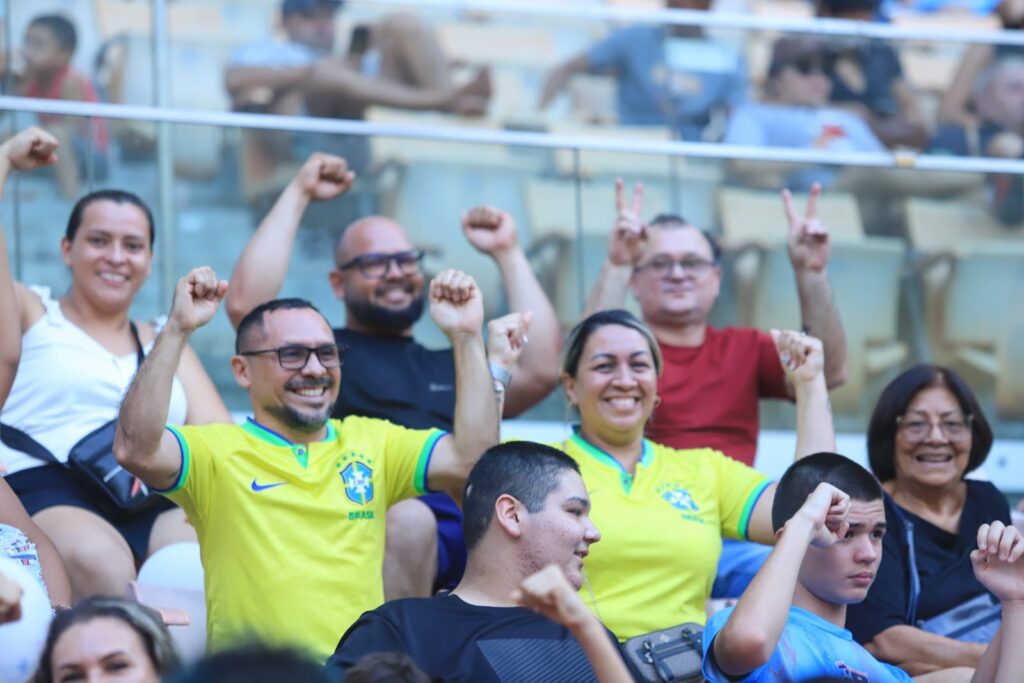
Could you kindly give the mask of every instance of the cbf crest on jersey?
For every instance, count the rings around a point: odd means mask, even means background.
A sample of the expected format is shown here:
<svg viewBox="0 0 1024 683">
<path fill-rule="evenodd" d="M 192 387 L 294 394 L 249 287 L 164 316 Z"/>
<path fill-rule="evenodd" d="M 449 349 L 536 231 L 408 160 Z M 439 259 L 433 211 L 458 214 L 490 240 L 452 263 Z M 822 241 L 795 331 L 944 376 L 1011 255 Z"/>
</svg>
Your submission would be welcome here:
<svg viewBox="0 0 1024 683">
<path fill-rule="evenodd" d="M 345 466 L 340 475 L 344 483 L 346 496 L 356 504 L 365 505 L 372 501 L 374 494 L 374 488 L 372 480 L 373 470 L 362 462 L 354 461 Z"/>
<path fill-rule="evenodd" d="M 682 486 L 674 484 L 666 484 L 659 487 L 658 492 L 661 498 L 677 509 L 683 512 L 696 512 L 698 507 L 688 492 Z"/>
</svg>

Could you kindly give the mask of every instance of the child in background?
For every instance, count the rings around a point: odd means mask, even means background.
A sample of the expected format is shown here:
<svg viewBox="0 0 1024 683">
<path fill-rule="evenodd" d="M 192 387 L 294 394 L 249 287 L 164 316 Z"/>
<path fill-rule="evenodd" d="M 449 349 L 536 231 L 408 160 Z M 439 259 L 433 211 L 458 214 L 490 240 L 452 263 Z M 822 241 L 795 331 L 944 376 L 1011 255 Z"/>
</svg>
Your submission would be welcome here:
<svg viewBox="0 0 1024 683">
<path fill-rule="evenodd" d="M 89 77 L 73 68 L 71 63 L 77 44 L 77 35 L 74 25 L 67 19 L 59 15 L 41 15 L 34 18 L 27 27 L 23 46 L 24 70 L 21 94 L 27 97 L 88 102 L 98 102 L 95 88 Z M 94 176 L 101 177 L 106 176 L 107 130 L 104 120 L 54 115 L 39 115 L 40 123 L 57 136 L 62 151 L 55 169 L 60 191 L 68 199 L 78 195 L 80 179 L 91 166 Z"/>
</svg>

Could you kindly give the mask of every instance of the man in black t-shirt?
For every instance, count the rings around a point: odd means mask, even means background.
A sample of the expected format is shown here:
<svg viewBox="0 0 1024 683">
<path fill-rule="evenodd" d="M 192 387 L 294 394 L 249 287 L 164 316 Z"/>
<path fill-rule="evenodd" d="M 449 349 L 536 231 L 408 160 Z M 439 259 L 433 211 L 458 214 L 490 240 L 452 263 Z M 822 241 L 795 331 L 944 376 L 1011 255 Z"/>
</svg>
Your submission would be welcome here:
<svg viewBox="0 0 1024 683">
<path fill-rule="evenodd" d="M 328 273 L 331 287 L 346 309 L 346 327 L 335 330 L 336 339 L 346 347 L 341 388 L 333 416 L 358 415 L 382 418 L 406 427 L 451 429 L 454 404 L 454 371 L 451 350 L 429 350 L 413 340 L 412 327 L 423 313 L 425 277 L 422 268 L 423 251 L 416 249 L 399 223 L 380 215 L 362 218 L 345 229 L 336 246 L 336 269 Z M 515 416 L 542 400 L 556 386 L 562 337 L 555 313 L 518 243 L 515 224 L 509 214 L 489 207 L 476 207 L 463 216 L 462 231 L 473 246 L 493 259 L 500 271 L 509 308 L 529 318 L 529 342 L 515 366 L 506 368 L 491 358 L 497 390 L 505 391 L 504 416 Z M 311 202 L 332 200 L 350 189 L 354 176 L 340 156 L 313 154 L 282 193 L 241 254 L 232 276 L 225 307 L 234 324 L 259 303 L 277 297 L 285 278 L 300 219 Z M 389 509 L 384 570 L 385 596 L 391 598 L 429 595 L 435 589 L 455 585 L 465 563 L 458 506 L 446 495 L 438 494 L 402 502 Z"/>
<path fill-rule="evenodd" d="M 533 681 L 585 682 L 597 680 L 574 632 L 582 633 L 582 626 L 571 630 L 517 604 L 522 597 L 515 595 L 526 578 L 552 564 L 560 568 L 575 591 L 583 584 L 583 561 L 591 544 L 599 540 L 600 534 L 589 519 L 590 500 L 576 463 L 566 454 L 545 445 L 522 441 L 503 444 L 488 449 L 468 477 L 463 498 L 464 511 L 463 528 L 469 554 L 464 577 L 453 592 L 432 597 L 395 600 L 362 615 L 343 636 L 334 655 L 328 660 L 327 671 L 333 680 L 343 680 L 345 670 L 373 652 L 402 652 L 430 677 L 452 683 L 507 683 Z M 614 636 L 605 629 L 606 637 L 614 643 Z"/>
</svg>

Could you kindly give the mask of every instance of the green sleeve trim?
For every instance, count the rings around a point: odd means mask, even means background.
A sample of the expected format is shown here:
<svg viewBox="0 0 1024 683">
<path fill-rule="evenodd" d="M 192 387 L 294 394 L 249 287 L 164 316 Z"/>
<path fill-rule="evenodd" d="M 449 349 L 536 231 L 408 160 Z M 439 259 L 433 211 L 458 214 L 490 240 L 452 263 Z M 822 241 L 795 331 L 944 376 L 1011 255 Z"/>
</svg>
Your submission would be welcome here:
<svg viewBox="0 0 1024 683">
<path fill-rule="evenodd" d="M 430 462 L 435 448 L 440 439 L 447 435 L 447 432 L 439 429 L 432 429 L 429 434 L 420 452 L 414 477 L 414 487 L 419 495 L 424 495 L 431 492 L 427 486 L 427 479 Z"/>
<path fill-rule="evenodd" d="M 752 492 L 748 498 L 741 515 L 738 525 L 739 539 L 749 541 L 749 525 L 752 514 L 760 498 L 768 487 L 773 483 L 770 479 L 764 479 Z"/>
<path fill-rule="evenodd" d="M 165 427 L 175 438 L 179 446 L 181 461 L 178 477 L 172 486 L 166 489 L 151 488 L 156 492 L 165 495 L 179 491 L 184 485 L 187 480 L 191 463 L 191 459 L 190 452 L 187 441 L 183 434 L 173 426 L 167 425 Z"/>
</svg>

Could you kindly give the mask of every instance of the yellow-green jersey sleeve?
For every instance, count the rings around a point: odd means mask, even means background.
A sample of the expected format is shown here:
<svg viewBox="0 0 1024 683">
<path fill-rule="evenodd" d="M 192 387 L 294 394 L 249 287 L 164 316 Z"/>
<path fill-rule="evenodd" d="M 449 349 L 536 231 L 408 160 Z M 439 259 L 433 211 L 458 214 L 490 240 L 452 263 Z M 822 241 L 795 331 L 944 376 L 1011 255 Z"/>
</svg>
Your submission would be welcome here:
<svg viewBox="0 0 1024 683">
<path fill-rule="evenodd" d="M 432 456 L 439 442 L 448 435 L 441 429 L 418 430 L 403 427 L 375 419 L 376 428 L 386 430 L 384 442 L 386 489 L 388 493 L 388 505 L 393 504 L 401 500 L 429 493 L 427 482 L 428 472 Z"/>
<path fill-rule="evenodd" d="M 714 472 L 720 514 L 721 532 L 724 537 L 741 540 L 749 540 L 748 533 L 751 515 L 759 499 L 772 482 L 762 473 L 715 450 L 707 450 L 705 452 L 706 465 L 710 471 Z"/>
<path fill-rule="evenodd" d="M 183 509 L 193 525 L 200 525 L 209 513 L 210 493 L 213 482 L 213 469 L 214 465 L 213 450 L 204 434 L 206 427 L 194 426 L 169 426 L 165 427 L 174 437 L 178 444 L 181 458 L 180 470 L 177 479 L 171 487 L 157 491 L 169 498 Z"/>
</svg>

